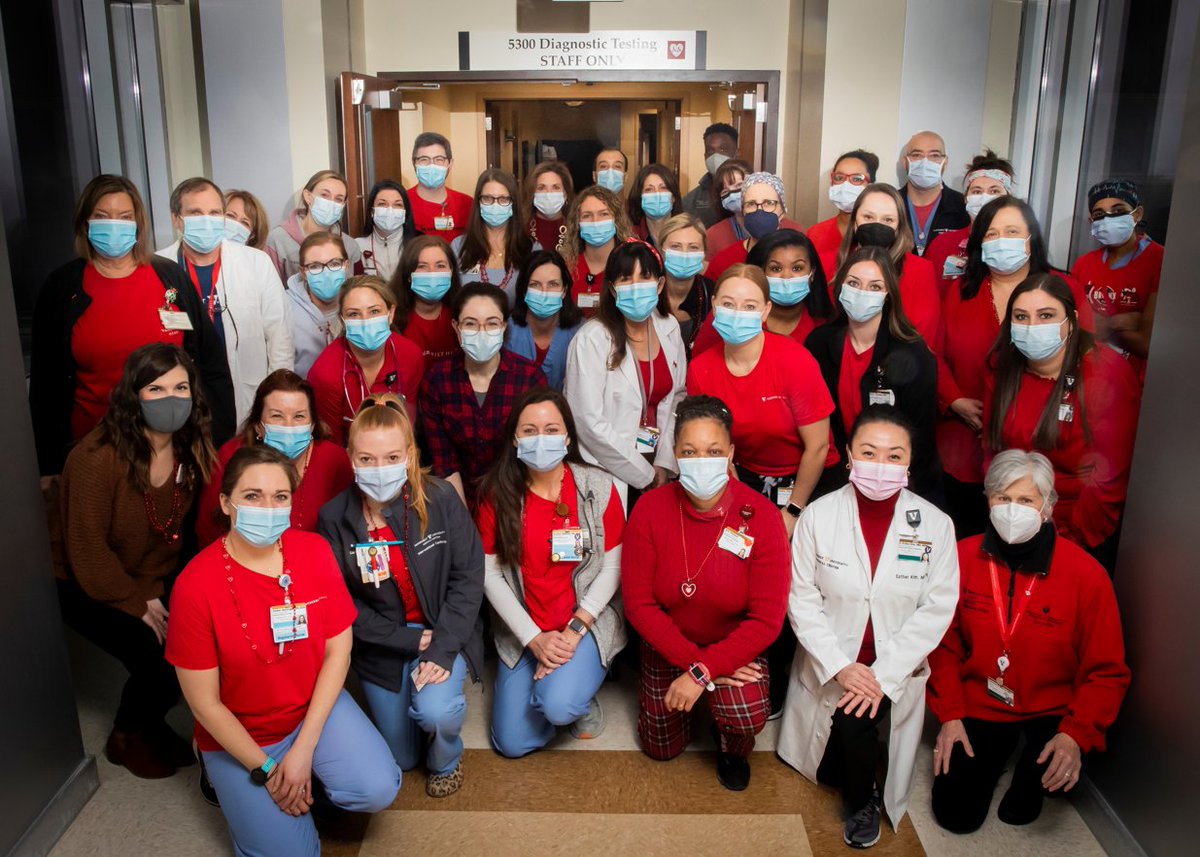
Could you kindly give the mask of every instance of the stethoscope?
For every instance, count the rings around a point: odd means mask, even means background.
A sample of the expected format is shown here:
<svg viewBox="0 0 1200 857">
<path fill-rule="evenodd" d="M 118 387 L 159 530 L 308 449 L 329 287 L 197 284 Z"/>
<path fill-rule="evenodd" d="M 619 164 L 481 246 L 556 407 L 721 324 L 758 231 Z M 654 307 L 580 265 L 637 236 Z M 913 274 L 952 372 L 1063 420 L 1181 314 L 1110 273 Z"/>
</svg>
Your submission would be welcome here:
<svg viewBox="0 0 1200 857">
<path fill-rule="evenodd" d="M 364 377 L 356 361 L 352 365 L 351 360 L 352 354 L 348 342 L 343 355 L 343 384 L 344 398 L 348 415 L 343 417 L 344 422 L 352 422 L 358 406 L 352 402 L 349 392 L 349 386 L 346 379 L 348 374 L 352 375 L 358 384 L 360 395 L 359 404 L 371 394 L 366 386 Z M 396 393 L 403 399 L 407 399 L 397 390 L 393 390 L 392 385 L 398 381 L 398 372 L 394 370 L 385 376 L 384 381 L 388 392 Z M 389 338 L 387 346 L 390 350 L 394 367 L 399 365 L 394 344 Z"/>
</svg>

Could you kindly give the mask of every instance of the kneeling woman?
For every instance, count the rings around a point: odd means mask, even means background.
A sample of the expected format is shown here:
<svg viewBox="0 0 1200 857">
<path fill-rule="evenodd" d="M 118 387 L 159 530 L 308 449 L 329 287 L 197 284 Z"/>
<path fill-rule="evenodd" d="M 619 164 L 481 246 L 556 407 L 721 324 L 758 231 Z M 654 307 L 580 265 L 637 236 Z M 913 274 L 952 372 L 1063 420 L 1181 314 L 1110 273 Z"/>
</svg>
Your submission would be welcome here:
<svg viewBox="0 0 1200 857">
<path fill-rule="evenodd" d="M 874 846 L 880 835 L 880 792 L 876 784 L 879 726 L 890 711 L 887 776 L 881 800 L 895 829 L 906 811 L 923 724 L 927 658 L 949 628 L 958 598 L 958 556 L 951 520 L 929 502 L 906 490 L 913 435 L 901 413 L 883 404 L 863 409 L 849 434 L 850 484 L 813 502 L 803 513 L 792 546 L 792 576 L 788 615 L 801 647 L 794 662 L 779 742 L 779 755 L 809 779 L 841 787 L 846 816 L 843 841 L 855 848 Z"/>
<path fill-rule="evenodd" d="M 748 756 L 770 713 L 768 665 L 764 652 L 779 634 L 785 611 L 789 580 L 785 530 L 775 506 L 760 493 L 729 477 L 733 450 L 730 412 L 718 398 L 694 395 L 684 400 L 676 413 L 674 443 L 681 479 L 647 493 L 630 516 L 622 566 L 623 603 L 631 624 L 642 637 L 638 732 L 645 752 L 654 759 L 671 759 L 683 752 L 689 741 L 692 709 L 704 695 L 715 722 L 718 751 L 717 779 L 726 789 L 743 790 L 750 780 Z"/>
<path fill-rule="evenodd" d="M 564 396 L 551 388 L 537 386 L 518 398 L 506 422 L 504 437 L 510 439 L 483 483 L 478 521 L 485 554 L 485 591 L 494 612 L 492 626 L 499 659 L 491 728 L 492 745 L 501 754 L 515 759 L 547 745 L 559 727 L 570 724 L 575 738 L 597 737 L 603 727 L 603 714 L 596 696 L 612 658 L 625 646 L 626 636 L 618 602 L 613 601 L 619 584 L 624 515 L 611 475 L 582 461 L 574 421 Z"/>
<path fill-rule="evenodd" d="M 1104 749 L 1106 728 L 1114 722 L 1129 682 L 1115 592 L 1104 568 L 1075 543 L 1058 538 L 1052 516 L 1056 497 L 1053 465 L 1041 454 L 1008 449 L 992 459 L 985 480 L 990 522 L 984 534 L 960 541 L 961 607 L 940 646 L 930 655 L 929 704 L 941 725 L 934 753 L 933 813 L 942 827 L 960 834 L 978 830 L 988 814 L 995 787 L 1022 735 L 1025 745 L 1015 764 L 1012 782 L 998 808 L 998 818 L 1009 825 L 1029 824 L 1039 816 L 1045 793 L 1070 790 L 1078 784 L 1083 753 Z"/>
<path fill-rule="evenodd" d="M 349 428 L 349 451 L 357 484 L 330 501 L 321 511 L 319 530 L 331 543 L 359 615 L 354 624 L 354 666 L 372 715 L 402 770 L 412 770 L 424 756 L 430 774 L 425 790 L 432 797 L 444 797 L 457 791 L 462 781 L 460 734 L 467 710 L 463 687 L 468 667 L 476 681 L 483 671 L 482 621 L 478 618 L 483 596 L 483 554 L 471 518 L 452 485 L 422 470 L 412 427 L 400 398 L 391 395 L 367 399 Z"/>
<path fill-rule="evenodd" d="M 389 806 L 399 789 L 400 775 L 383 739 L 344 689 L 355 609 L 327 543 L 320 536 L 288 527 L 297 477 L 290 461 L 275 449 L 257 445 L 236 451 L 225 468 L 220 497 L 221 510 L 233 520 L 228 534 L 202 551 L 186 566 L 172 592 L 166 656 L 176 669 L 182 690 L 196 720 L 195 738 L 223 810 L 237 855 L 319 855 L 320 844 L 311 817 L 312 779 L 318 777 L 333 805 L 353 811 L 376 812 Z"/>
</svg>

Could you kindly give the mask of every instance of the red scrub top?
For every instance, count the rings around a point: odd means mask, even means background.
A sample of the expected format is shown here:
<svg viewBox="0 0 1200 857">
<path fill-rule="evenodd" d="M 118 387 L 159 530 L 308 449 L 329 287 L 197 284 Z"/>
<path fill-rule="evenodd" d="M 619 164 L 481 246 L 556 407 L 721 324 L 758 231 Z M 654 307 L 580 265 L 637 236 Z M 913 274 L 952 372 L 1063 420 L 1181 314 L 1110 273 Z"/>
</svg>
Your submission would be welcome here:
<svg viewBox="0 0 1200 857">
<path fill-rule="evenodd" d="M 1163 247 L 1145 236 L 1132 257 L 1126 257 L 1118 267 L 1109 267 L 1108 251 L 1102 248 L 1081 256 L 1072 268 L 1072 275 L 1081 285 L 1092 311 L 1097 315 L 1108 317 L 1130 312 L 1144 312 L 1151 297 L 1157 293 L 1163 256 Z M 1144 377 L 1145 359 L 1139 356 L 1126 353 L 1122 350 L 1123 355 L 1127 357 L 1140 378 Z"/>
<path fill-rule="evenodd" d="M 441 237 L 448 243 L 466 231 L 472 207 L 472 197 L 446 187 L 446 197 L 444 203 L 433 203 L 422 198 L 419 193 L 420 184 L 408 189 L 409 213 L 417 232 Z M 434 219 L 446 216 L 452 218 L 452 226 L 448 229 L 436 229 Z"/>
<path fill-rule="evenodd" d="M 452 324 L 452 317 L 449 307 L 443 302 L 437 317 L 433 319 L 425 319 L 414 310 L 410 311 L 406 324 L 402 333 L 405 338 L 418 346 L 423 356 L 426 371 L 438 360 L 460 352 L 460 345 Z"/>
<path fill-rule="evenodd" d="M 574 266 L 572 284 L 572 297 L 581 310 L 585 318 L 590 318 L 596 314 L 600 294 L 604 284 L 604 277 L 603 270 L 593 275 L 590 271 L 584 254 L 581 252 L 577 258 Z"/>
<path fill-rule="evenodd" d="M 814 246 L 820 260 L 827 281 L 831 281 L 836 273 L 837 267 L 837 256 L 843 237 L 837 222 L 839 217 L 835 216 L 826 220 L 818 222 L 808 229 L 807 236 Z"/>
</svg>

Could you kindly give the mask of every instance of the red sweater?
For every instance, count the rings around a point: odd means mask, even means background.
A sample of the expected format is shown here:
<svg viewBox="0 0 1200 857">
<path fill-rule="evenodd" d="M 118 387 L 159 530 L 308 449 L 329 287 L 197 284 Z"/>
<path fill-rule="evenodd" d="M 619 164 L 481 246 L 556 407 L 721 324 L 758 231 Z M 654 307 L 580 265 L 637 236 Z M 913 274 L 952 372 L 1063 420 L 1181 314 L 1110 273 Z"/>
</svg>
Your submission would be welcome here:
<svg viewBox="0 0 1200 857">
<path fill-rule="evenodd" d="M 1045 716 L 1063 716 L 1059 730 L 1073 738 L 1084 752 L 1104 749 L 1106 728 L 1114 721 L 1130 680 L 1115 593 L 1104 569 L 1078 546 L 1060 538 L 1056 543 L 1047 574 L 1039 579 L 1009 648 L 1010 664 L 1003 678 L 1015 695 L 1013 708 L 987 694 L 987 679 L 997 677 L 997 659 L 1003 651 L 991 583 L 989 556 L 981 550 L 982 535 L 959 542 L 961 595 L 955 617 L 941 644 L 928 656 L 931 672 L 926 690 L 929 707 L 941 723 L 966 717 L 995 722 L 1010 722 Z M 1012 573 L 1003 561 L 997 561 L 998 582 L 1006 595 Z M 1019 600 L 1032 576 L 1015 573 Z"/>
<path fill-rule="evenodd" d="M 1062 536 L 1083 545 L 1095 547 L 1115 532 L 1125 500 L 1140 403 L 1140 385 L 1131 366 L 1110 348 L 1096 347 L 1082 358 L 1083 420 L 1080 415 L 1078 396 L 1072 394 L 1076 416 L 1071 422 L 1061 422 L 1057 447 L 1049 450 L 1033 448 L 1032 435 L 1055 382 L 1026 372 L 1004 423 L 1002 449 L 1015 448 L 1043 452 L 1055 468 L 1055 486 L 1060 498 L 1054 509 L 1054 520 Z M 984 427 L 991 418 L 993 377 L 988 378 L 988 393 L 984 399 Z M 1084 437 L 1084 418 L 1091 432 L 1090 440 Z M 987 450 L 987 464 L 997 450 Z"/>
<path fill-rule="evenodd" d="M 679 669 L 686 669 L 692 662 L 702 662 L 714 677 L 726 676 L 758 657 L 778 636 L 784 619 L 790 575 L 788 547 L 779 511 L 762 495 L 732 480 L 717 505 L 707 513 L 696 512 L 677 483 L 668 484 L 642 495 L 627 522 L 622 558 L 622 593 L 626 616 L 648 645 Z M 748 558 L 742 559 L 715 545 L 725 525 L 737 529 L 743 522 L 741 511 L 748 507 L 752 512 L 745 531 L 755 539 Z M 683 555 L 686 540 L 687 566 L 696 588 L 692 598 L 684 597 L 681 586 L 686 580 Z"/>
<path fill-rule="evenodd" d="M 844 236 L 838 226 L 838 215 L 815 224 L 807 231 L 807 236 L 814 245 L 821 263 L 827 281 L 832 281 L 837 269 L 837 254 Z"/>
<path fill-rule="evenodd" d="M 880 501 L 870 500 L 856 490 L 855 494 L 857 505 L 860 529 L 870 562 L 870 573 L 872 582 L 886 545 L 886 536 L 891 526 L 900 492 Z M 856 662 L 869 666 L 876 661 L 876 647 L 872 619 L 868 613 L 868 619 Z"/>
</svg>

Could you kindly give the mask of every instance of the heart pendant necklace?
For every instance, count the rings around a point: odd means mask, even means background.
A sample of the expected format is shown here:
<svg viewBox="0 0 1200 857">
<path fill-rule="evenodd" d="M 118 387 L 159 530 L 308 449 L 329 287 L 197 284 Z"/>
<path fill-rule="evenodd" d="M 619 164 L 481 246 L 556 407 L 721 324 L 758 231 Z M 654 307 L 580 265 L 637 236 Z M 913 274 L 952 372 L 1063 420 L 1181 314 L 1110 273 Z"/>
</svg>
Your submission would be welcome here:
<svg viewBox="0 0 1200 857">
<path fill-rule="evenodd" d="M 679 510 L 681 541 L 683 552 L 683 564 L 685 581 L 681 583 L 680 588 L 682 595 L 688 599 L 692 598 L 697 590 L 697 585 L 694 581 L 698 578 L 702 570 L 718 544 L 719 538 L 715 540 L 693 575 L 690 571 L 688 559 L 686 535 L 684 533 L 683 500 L 679 505 Z M 723 530 L 728 514 L 721 520 L 721 529 Z"/>
</svg>

